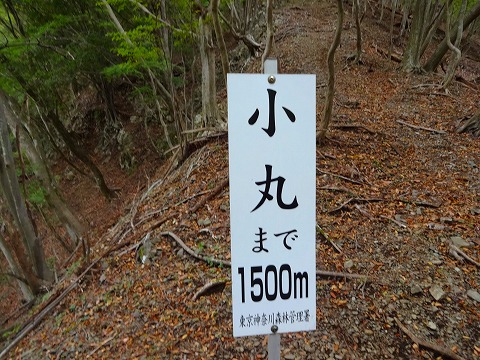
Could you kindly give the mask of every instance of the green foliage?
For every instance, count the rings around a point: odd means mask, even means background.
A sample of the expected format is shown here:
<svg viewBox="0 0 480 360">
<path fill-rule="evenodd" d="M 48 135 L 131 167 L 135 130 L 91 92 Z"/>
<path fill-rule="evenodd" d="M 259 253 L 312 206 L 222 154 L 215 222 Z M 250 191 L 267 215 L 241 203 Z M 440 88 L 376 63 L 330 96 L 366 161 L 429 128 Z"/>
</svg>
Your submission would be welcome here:
<svg viewBox="0 0 480 360">
<path fill-rule="evenodd" d="M 81 260 L 80 259 L 76 261 L 71 265 L 67 268 L 66 272 L 67 276 L 70 276 L 76 272 L 79 268 L 81 264 Z"/>
<path fill-rule="evenodd" d="M 21 327 L 21 324 L 18 324 L 15 326 L 10 330 L 3 333 L 2 336 L 3 339 L 7 339 L 11 337 L 12 335 L 17 334 Z"/>
</svg>

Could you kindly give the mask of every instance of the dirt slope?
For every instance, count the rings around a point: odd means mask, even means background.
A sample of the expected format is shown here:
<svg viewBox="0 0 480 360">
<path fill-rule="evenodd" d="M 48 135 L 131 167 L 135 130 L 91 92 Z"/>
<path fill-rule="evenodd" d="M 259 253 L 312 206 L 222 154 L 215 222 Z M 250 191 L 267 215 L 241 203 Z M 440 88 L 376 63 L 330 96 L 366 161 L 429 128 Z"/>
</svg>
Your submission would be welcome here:
<svg viewBox="0 0 480 360">
<path fill-rule="evenodd" d="M 397 71 L 398 64 L 385 58 L 379 50 L 388 48 L 388 32 L 373 20 L 365 19 L 363 65 L 348 64 L 346 57 L 354 51 L 355 31 L 347 14 L 342 44 L 337 55 L 337 85 L 333 127 L 326 145 L 317 148 L 317 221 L 324 232 L 317 237 L 317 269 L 369 275 L 370 283 L 342 278 L 319 278 L 317 284 L 317 331 L 282 335 L 282 359 L 436 359 L 440 354 L 413 343 L 398 326 L 397 319 L 414 334 L 432 344 L 450 349 L 466 360 L 480 357 L 480 302 L 473 297 L 480 291 L 478 266 L 451 255 L 451 241 L 476 262 L 480 260 L 480 140 L 453 132 L 457 120 L 474 112 L 480 103 L 480 93 L 457 82 L 453 82 L 448 95 L 426 84 L 440 83 L 441 76 L 408 75 Z M 49 317 L 10 353 L 11 358 L 90 358 L 255 359 L 267 358 L 265 337 L 232 338 L 230 268 L 212 265 L 212 261 L 199 261 L 187 253 L 167 232 L 171 232 L 198 254 L 207 258 L 230 260 L 228 186 L 220 186 L 228 177 L 228 145 L 225 137 L 219 137 L 194 153 L 181 167 L 168 171 L 168 163 L 159 168 L 119 219 L 106 211 L 106 206 L 96 208 L 93 216 L 98 224 L 115 224 L 102 237 L 94 252 L 94 258 L 110 246 L 123 242 L 129 243 L 103 259 Z M 276 12 L 277 34 L 276 53 L 284 73 L 317 73 L 318 119 L 322 113 L 326 75 L 324 61 L 333 32 L 335 9 L 333 2 L 294 1 Z M 145 264 L 138 263 L 135 245 L 148 234 L 152 242 L 151 259 Z M 225 288 L 193 301 L 193 296 L 202 286 L 211 281 L 226 281 Z M 462 76 L 472 81 L 480 77 L 480 68 L 464 63 Z M 444 293 L 437 301 L 430 292 L 439 286 Z M 84 217 L 91 210 L 83 209 Z M 258 62 L 252 65 L 258 71 Z"/>
</svg>

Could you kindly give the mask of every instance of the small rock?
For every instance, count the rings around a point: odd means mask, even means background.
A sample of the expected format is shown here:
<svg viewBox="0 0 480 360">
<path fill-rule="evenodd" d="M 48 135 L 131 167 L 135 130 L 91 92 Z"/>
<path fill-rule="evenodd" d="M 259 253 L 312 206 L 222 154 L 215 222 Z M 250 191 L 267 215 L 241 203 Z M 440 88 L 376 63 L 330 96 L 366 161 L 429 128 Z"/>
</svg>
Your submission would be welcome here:
<svg viewBox="0 0 480 360">
<path fill-rule="evenodd" d="M 458 247 L 468 247 L 472 245 L 470 243 L 465 241 L 462 237 L 458 236 L 453 236 L 449 238 L 451 239 L 449 240 L 453 243 L 452 244 Z"/>
<path fill-rule="evenodd" d="M 445 226 L 441 224 L 432 223 L 428 223 L 427 226 L 429 229 L 434 230 L 444 230 L 445 228 Z"/>
<path fill-rule="evenodd" d="M 434 259 L 430 262 L 434 265 L 441 265 L 443 262 L 441 259 L 437 258 Z"/>
<path fill-rule="evenodd" d="M 199 219 L 197 220 L 197 224 L 200 226 L 207 226 L 211 224 L 211 220 L 208 218 L 204 218 L 206 219 Z"/>
<path fill-rule="evenodd" d="M 436 284 L 434 284 L 434 285 L 430 287 L 429 292 L 433 298 L 437 301 L 441 300 L 445 295 L 446 294 L 440 286 Z"/>
<path fill-rule="evenodd" d="M 73 171 L 69 171 L 65 174 L 65 178 L 69 181 L 72 181 L 75 177 L 75 173 Z"/>
<path fill-rule="evenodd" d="M 103 274 L 101 275 L 99 281 L 101 282 L 99 283 L 104 283 L 106 281 L 106 277 L 105 273 L 101 273 Z"/>
<path fill-rule="evenodd" d="M 284 357 L 284 359 L 291 360 L 295 360 L 295 355 L 293 354 L 286 354 Z"/>
<path fill-rule="evenodd" d="M 420 294 L 424 291 L 423 290 L 421 286 L 415 283 L 411 285 L 410 290 L 411 295 L 415 295 Z"/>
<path fill-rule="evenodd" d="M 427 324 L 427 327 L 432 330 L 435 331 L 437 330 L 437 328 L 436 324 L 431 321 L 430 320 Z"/>
<path fill-rule="evenodd" d="M 365 329 L 364 333 L 367 335 L 373 335 L 373 331 L 370 329 Z"/>
<path fill-rule="evenodd" d="M 354 265 L 354 264 L 353 260 L 347 260 L 344 264 L 344 268 L 348 270 L 349 269 L 353 267 Z"/>
<path fill-rule="evenodd" d="M 471 211 L 472 215 L 480 215 L 480 208 L 473 208 L 469 211 Z"/>
<path fill-rule="evenodd" d="M 480 295 L 476 290 L 472 289 L 471 289 L 467 291 L 467 296 L 476 301 L 480 303 Z"/>
<path fill-rule="evenodd" d="M 441 217 L 440 220 L 442 223 L 452 223 L 453 221 L 453 219 L 449 217 Z"/>
</svg>

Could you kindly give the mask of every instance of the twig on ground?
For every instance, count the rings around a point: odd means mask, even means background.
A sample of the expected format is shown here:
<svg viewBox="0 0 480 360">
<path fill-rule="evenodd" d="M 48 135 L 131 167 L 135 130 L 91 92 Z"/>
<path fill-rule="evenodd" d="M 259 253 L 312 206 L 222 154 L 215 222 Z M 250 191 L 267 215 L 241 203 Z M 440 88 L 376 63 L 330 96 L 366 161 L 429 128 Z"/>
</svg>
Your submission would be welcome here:
<svg viewBox="0 0 480 360">
<path fill-rule="evenodd" d="M 402 228 L 408 228 L 407 225 L 401 222 L 383 215 L 380 215 L 380 217 L 388 220 L 391 221 L 397 225 Z"/>
<path fill-rule="evenodd" d="M 323 158 L 327 158 L 332 160 L 336 160 L 337 158 L 333 155 L 325 153 L 323 153 L 317 150 L 317 155 Z"/>
<path fill-rule="evenodd" d="M 229 183 L 229 179 L 228 178 L 224 180 L 215 188 L 214 188 L 210 194 L 201 200 L 191 209 L 190 210 L 191 213 L 195 213 L 198 209 L 205 205 L 208 201 L 212 199 L 220 193 Z"/>
<path fill-rule="evenodd" d="M 450 254 L 452 254 L 458 261 L 459 257 L 461 259 L 462 257 L 471 263 L 477 266 L 478 267 L 480 267 L 480 263 L 471 258 L 464 252 L 459 248 L 456 246 L 452 244 L 450 244 Z M 460 256 L 461 254 L 461 258 Z"/>
<path fill-rule="evenodd" d="M 383 201 L 383 199 L 377 198 L 351 198 L 349 199 L 337 207 L 327 211 L 325 212 L 330 213 L 334 213 L 343 210 L 346 206 L 346 205 L 350 204 L 370 202 L 376 202 Z"/>
<path fill-rule="evenodd" d="M 117 335 L 116 331 L 112 336 L 108 338 L 103 341 L 93 350 L 87 355 L 87 358 L 91 357 L 94 354 L 101 348 L 107 344 L 109 342 L 114 339 Z"/>
<path fill-rule="evenodd" d="M 334 128 L 342 130 L 347 130 L 345 131 L 351 130 L 355 130 L 360 129 L 370 134 L 375 134 L 377 133 L 366 126 L 357 124 L 339 124 L 337 125 L 333 125 Z"/>
<path fill-rule="evenodd" d="M 329 172 L 321 170 L 317 167 L 316 170 L 320 173 L 332 176 L 337 177 L 346 181 L 351 182 L 355 184 L 361 185 L 365 185 L 364 183 L 347 177 Z"/>
<path fill-rule="evenodd" d="M 427 341 L 418 337 L 411 332 L 402 324 L 398 318 L 394 318 L 399 328 L 415 343 L 419 345 L 434 351 L 444 356 L 446 356 L 454 360 L 465 360 L 464 358 L 458 355 L 451 350 L 442 346 Z"/>
<path fill-rule="evenodd" d="M 324 277 L 346 278 L 349 279 L 357 279 L 361 280 L 365 282 L 371 282 L 371 280 L 368 276 L 359 274 L 348 273 L 340 272 L 333 272 L 329 271 L 317 270 L 316 273 L 317 276 Z"/>
<path fill-rule="evenodd" d="M 395 62 L 400 63 L 402 62 L 402 57 L 394 53 L 390 52 L 378 47 L 375 47 L 375 48 L 377 52 Z"/>
<path fill-rule="evenodd" d="M 318 188 L 320 190 L 325 190 L 341 192 L 345 192 L 351 195 L 355 195 L 353 194 L 355 193 L 347 188 L 343 187 L 330 186 L 326 185 Z"/>
<path fill-rule="evenodd" d="M 206 284 L 196 292 L 192 298 L 193 301 L 195 301 L 201 297 L 204 296 L 209 295 L 215 292 L 222 292 L 225 287 L 226 283 L 226 281 L 211 281 Z"/>
<path fill-rule="evenodd" d="M 401 120 L 397 120 L 397 123 L 410 127 L 416 129 L 427 131 L 439 134 L 446 134 L 446 131 L 436 129 L 420 126 L 419 126 L 405 122 Z"/>
<path fill-rule="evenodd" d="M 371 220 L 373 220 L 373 216 L 367 211 L 361 208 L 360 205 L 356 204 L 354 206 L 360 213 L 366 217 Z"/>
<path fill-rule="evenodd" d="M 131 243 L 128 241 L 120 244 L 113 244 L 95 260 L 89 264 L 85 270 L 66 288 L 58 295 L 52 296 L 44 307 L 35 315 L 31 317 L 28 321 L 24 323 L 20 331 L 16 335 L 12 342 L 5 347 L 0 354 L 0 360 L 4 356 L 11 350 L 32 330 L 37 327 L 50 312 L 72 291 L 77 287 L 79 283 L 90 270 L 102 259 L 112 252 Z"/>
<path fill-rule="evenodd" d="M 225 260 L 220 260 L 218 259 L 205 257 L 200 255 L 196 253 L 190 248 L 175 234 L 171 232 L 163 232 L 159 234 L 162 236 L 170 237 L 171 238 L 181 246 L 187 253 L 198 260 L 200 260 L 207 263 L 208 264 L 213 264 L 219 266 L 231 267 L 231 263 L 229 261 Z"/>
<path fill-rule="evenodd" d="M 336 244 L 324 231 L 317 223 L 317 227 L 318 231 L 322 238 L 323 238 L 331 244 L 337 252 L 342 253 L 342 251 L 341 247 Z"/>
</svg>

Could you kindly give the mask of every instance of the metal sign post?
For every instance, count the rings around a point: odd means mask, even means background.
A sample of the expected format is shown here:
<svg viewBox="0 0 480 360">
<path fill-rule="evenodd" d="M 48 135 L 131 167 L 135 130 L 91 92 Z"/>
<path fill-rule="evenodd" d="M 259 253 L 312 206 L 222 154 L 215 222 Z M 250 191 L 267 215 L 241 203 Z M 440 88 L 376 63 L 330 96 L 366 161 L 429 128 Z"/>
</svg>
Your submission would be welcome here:
<svg viewBox="0 0 480 360">
<path fill-rule="evenodd" d="M 316 103 L 316 84 L 315 75 L 301 75 L 277 74 L 277 59 L 267 59 L 264 65 L 264 74 L 227 74 L 228 106 L 230 198 L 233 325 L 234 337 L 269 334 L 268 345 L 269 359 L 274 360 L 280 359 L 280 333 L 314 330 L 316 326 L 315 216 L 316 202 L 316 141 L 315 137 Z"/>
<path fill-rule="evenodd" d="M 271 329 L 273 334 L 268 335 L 268 360 L 280 360 L 281 344 L 281 337 L 278 331 L 278 325 L 272 325 Z M 267 58 L 264 63 L 263 70 L 264 68 L 264 74 L 268 74 L 273 76 L 278 74 L 278 64 L 277 59 L 273 58 Z M 269 77 L 268 81 L 271 83 L 274 79 L 274 77 Z"/>
</svg>

